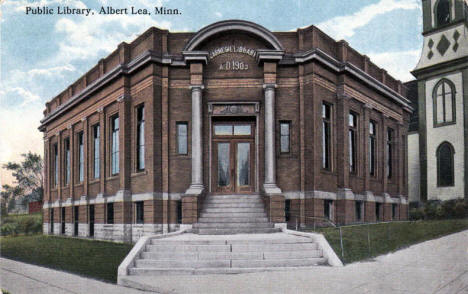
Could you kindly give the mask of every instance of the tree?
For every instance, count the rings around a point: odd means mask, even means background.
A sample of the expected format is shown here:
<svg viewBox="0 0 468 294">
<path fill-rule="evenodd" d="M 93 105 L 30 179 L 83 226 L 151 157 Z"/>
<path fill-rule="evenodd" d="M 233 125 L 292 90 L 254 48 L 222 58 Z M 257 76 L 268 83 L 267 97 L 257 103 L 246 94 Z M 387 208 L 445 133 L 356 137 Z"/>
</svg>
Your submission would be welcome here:
<svg viewBox="0 0 468 294">
<path fill-rule="evenodd" d="M 2 215 L 6 214 L 6 210 L 7 204 L 8 202 L 8 210 L 11 210 L 15 208 L 15 201 L 19 196 L 23 195 L 23 190 L 21 187 L 17 186 L 11 186 L 6 184 L 2 186 L 3 190 L 3 191 L 0 192 L 1 197 L 1 201 Z"/>
<path fill-rule="evenodd" d="M 13 162 L 9 162 L 2 167 L 13 172 L 11 174 L 15 177 L 18 188 L 32 198 L 32 200 L 42 200 L 43 196 L 43 161 L 40 155 L 29 152 L 26 154 L 21 154 L 23 161 L 19 163 Z"/>
</svg>

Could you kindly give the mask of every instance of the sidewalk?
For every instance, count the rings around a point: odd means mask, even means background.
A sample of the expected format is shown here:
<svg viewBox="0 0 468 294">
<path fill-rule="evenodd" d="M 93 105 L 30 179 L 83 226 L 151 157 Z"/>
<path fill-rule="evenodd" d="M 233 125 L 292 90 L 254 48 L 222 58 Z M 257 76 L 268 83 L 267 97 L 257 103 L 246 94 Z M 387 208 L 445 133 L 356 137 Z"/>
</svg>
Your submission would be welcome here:
<svg viewBox="0 0 468 294">
<path fill-rule="evenodd" d="M 68 273 L 63 272 L 42 267 L 14 261 L 8 259 L 0 258 L 0 288 L 8 291 L 12 294 L 27 294 L 58 293 L 62 294 L 77 293 L 87 293 L 91 294 L 96 293 L 103 294 L 107 293 L 126 294 L 136 294 L 149 293 L 95 280 Z"/>
<path fill-rule="evenodd" d="M 341 268 L 322 266 L 306 269 L 299 269 L 292 271 L 270 272 L 230 275 L 168 276 L 148 277 L 135 277 L 134 281 L 151 289 L 156 289 L 162 293 L 289 293 L 412 293 L 430 293 L 437 294 L 468 293 L 468 230 L 434 240 L 425 242 L 397 252 L 379 257 L 372 261 L 352 264 Z M 62 272 L 0 258 L 0 287 L 9 291 L 13 294 L 30 293 L 147 293 Z"/>
</svg>

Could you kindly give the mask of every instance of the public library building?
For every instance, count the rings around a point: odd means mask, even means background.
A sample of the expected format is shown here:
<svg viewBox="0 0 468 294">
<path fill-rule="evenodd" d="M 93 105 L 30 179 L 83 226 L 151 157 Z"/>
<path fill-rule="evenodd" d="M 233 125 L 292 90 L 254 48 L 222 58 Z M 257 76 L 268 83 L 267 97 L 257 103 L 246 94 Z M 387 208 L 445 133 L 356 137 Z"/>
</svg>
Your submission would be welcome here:
<svg viewBox="0 0 468 294">
<path fill-rule="evenodd" d="M 287 32 L 272 32 L 253 22 L 230 20 L 212 24 L 195 33 L 174 33 L 152 27 L 129 44 L 124 43 L 56 97 L 47 103 L 40 129 L 44 134 L 45 176 L 44 233 L 72 235 L 131 242 L 142 236 L 192 227 L 195 233 L 205 202 L 220 195 L 230 195 L 235 198 L 255 196 L 261 198 L 265 217 L 274 229 L 288 224 L 306 225 L 325 218 L 339 224 L 407 219 L 407 130 L 411 108 L 403 85 L 343 41 L 335 41 L 314 26 Z"/>
</svg>

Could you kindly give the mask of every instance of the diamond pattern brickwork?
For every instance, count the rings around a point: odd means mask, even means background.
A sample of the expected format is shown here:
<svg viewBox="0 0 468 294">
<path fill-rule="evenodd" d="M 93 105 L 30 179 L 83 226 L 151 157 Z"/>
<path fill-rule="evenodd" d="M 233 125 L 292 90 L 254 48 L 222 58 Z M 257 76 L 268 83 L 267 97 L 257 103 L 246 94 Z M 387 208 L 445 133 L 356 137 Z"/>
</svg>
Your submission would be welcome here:
<svg viewBox="0 0 468 294">
<path fill-rule="evenodd" d="M 450 46 L 450 41 L 444 36 L 446 35 L 442 35 L 442 36 L 436 47 L 439 53 L 443 56 L 446 52 Z"/>
</svg>

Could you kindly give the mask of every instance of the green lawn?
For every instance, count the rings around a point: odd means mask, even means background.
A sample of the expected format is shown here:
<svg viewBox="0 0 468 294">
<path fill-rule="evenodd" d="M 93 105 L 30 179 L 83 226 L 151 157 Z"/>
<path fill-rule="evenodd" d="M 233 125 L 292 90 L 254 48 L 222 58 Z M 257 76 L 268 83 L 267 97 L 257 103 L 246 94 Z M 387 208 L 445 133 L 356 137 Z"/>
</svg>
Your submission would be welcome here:
<svg viewBox="0 0 468 294">
<path fill-rule="evenodd" d="M 325 228 L 319 230 L 326 238 L 334 250 L 344 263 L 349 263 L 366 259 L 391 252 L 421 242 L 464 230 L 468 229 L 468 219 L 458 219 L 454 220 L 442 220 L 401 222 L 342 227 L 344 258 L 341 253 L 339 229 L 335 228 Z"/>
<path fill-rule="evenodd" d="M 115 283 L 117 280 L 117 270 L 120 263 L 132 248 L 133 244 L 127 244 L 71 238 L 39 235 L 32 236 L 0 237 L 1 256 L 12 259 L 25 262 L 44 266 L 55 269 L 62 270 L 93 278 L 107 281 Z"/>
</svg>

